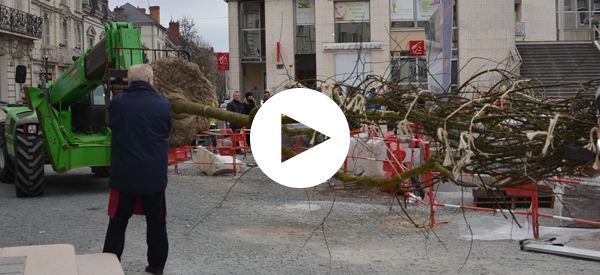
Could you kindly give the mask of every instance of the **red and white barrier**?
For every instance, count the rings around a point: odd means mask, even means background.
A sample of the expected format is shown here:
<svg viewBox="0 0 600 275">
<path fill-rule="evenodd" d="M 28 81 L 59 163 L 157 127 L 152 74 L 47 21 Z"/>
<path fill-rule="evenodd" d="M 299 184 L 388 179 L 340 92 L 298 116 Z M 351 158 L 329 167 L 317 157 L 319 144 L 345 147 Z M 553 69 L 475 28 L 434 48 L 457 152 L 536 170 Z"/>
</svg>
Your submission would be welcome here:
<svg viewBox="0 0 600 275">
<path fill-rule="evenodd" d="M 435 200 L 433 185 L 430 185 L 428 193 L 429 197 L 427 201 L 424 201 L 410 193 L 407 193 L 416 200 L 424 204 L 429 204 L 430 208 L 430 226 L 433 227 L 436 223 L 434 207 L 445 207 L 481 211 L 485 211 L 498 213 L 502 212 L 530 216 L 534 238 L 539 239 L 539 218 L 541 217 L 600 226 L 600 222 L 559 216 L 545 214 L 539 212 L 537 183 L 530 183 L 528 186 L 519 188 L 511 188 L 514 190 L 506 190 L 522 195 L 531 196 L 531 205 L 529 211 L 516 211 L 504 209 L 503 210 L 491 208 L 478 207 L 438 203 Z M 423 159 L 426 160 L 431 157 L 431 146 L 434 140 L 426 142 L 421 139 L 407 139 L 412 142 L 412 147 L 411 161 L 407 165 L 400 162 L 404 160 L 404 155 L 400 158 L 396 157 L 390 161 L 390 155 L 385 159 L 379 159 L 370 157 L 348 156 L 348 158 L 361 159 L 371 161 L 383 162 L 390 166 L 385 169 L 390 172 L 390 177 L 413 168 L 412 165 L 414 161 L 414 147 L 418 144 L 420 148 L 423 148 Z M 421 175 L 421 182 L 428 182 L 433 180 L 434 176 L 441 174 L 431 171 Z M 576 180 L 572 180 L 552 178 L 547 178 L 546 180 L 563 184 L 581 184 Z M 385 143 L 390 153 L 393 151 L 389 143 Z M 344 173 L 347 173 L 347 167 L 344 165 Z M 404 151 L 403 146 L 395 147 L 400 148 Z M 474 176 L 465 173 L 464 176 Z"/>
</svg>

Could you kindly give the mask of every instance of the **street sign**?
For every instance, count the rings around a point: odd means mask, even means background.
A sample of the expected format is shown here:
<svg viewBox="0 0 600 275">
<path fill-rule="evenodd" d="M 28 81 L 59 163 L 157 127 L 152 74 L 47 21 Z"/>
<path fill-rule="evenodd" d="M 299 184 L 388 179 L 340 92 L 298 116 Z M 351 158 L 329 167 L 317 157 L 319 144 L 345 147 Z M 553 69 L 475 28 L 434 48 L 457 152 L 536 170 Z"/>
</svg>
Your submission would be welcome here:
<svg viewBox="0 0 600 275">
<path fill-rule="evenodd" d="M 225 71 L 229 70 L 229 53 L 218 53 L 217 56 L 218 67 L 218 71 Z"/>
<path fill-rule="evenodd" d="M 415 41 L 410 41 L 409 47 L 410 45 L 410 55 L 416 55 L 416 56 L 425 54 L 425 45 L 424 40 L 419 40 Z"/>
</svg>

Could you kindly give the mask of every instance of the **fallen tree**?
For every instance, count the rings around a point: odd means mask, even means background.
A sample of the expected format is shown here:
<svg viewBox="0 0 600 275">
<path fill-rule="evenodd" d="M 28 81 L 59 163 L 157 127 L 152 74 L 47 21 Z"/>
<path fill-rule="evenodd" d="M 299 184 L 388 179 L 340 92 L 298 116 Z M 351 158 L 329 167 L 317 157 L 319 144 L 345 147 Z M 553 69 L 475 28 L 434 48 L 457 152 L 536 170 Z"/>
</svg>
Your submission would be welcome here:
<svg viewBox="0 0 600 275">
<path fill-rule="evenodd" d="M 402 187 L 402 182 L 411 177 L 431 171 L 439 171 L 442 177 L 462 186 L 474 187 L 483 185 L 475 181 L 461 181 L 461 174 L 488 175 L 495 180 L 485 188 L 497 188 L 521 185 L 560 175 L 567 169 L 578 169 L 592 164 L 596 154 L 595 142 L 598 122 L 593 93 L 598 84 L 597 80 L 586 83 L 579 83 L 581 90 L 573 97 L 557 99 L 545 99 L 543 89 L 548 86 L 533 80 L 528 80 L 501 70 L 490 70 L 476 75 L 456 90 L 443 94 L 433 94 L 426 90 L 408 89 L 393 84 L 377 76 L 370 76 L 356 86 L 348 88 L 357 92 L 352 96 L 344 97 L 335 92 L 341 85 L 321 83 L 319 89 L 337 103 L 350 121 L 376 126 L 385 124 L 397 128 L 399 136 L 422 134 L 435 141 L 434 154 L 423 165 L 407 171 L 399 171 L 397 176 L 386 179 L 345 175 L 338 172 L 333 176 L 342 181 L 359 185 L 382 186 L 414 192 L 414 188 Z M 255 115 L 261 107 L 256 107 L 249 116 L 218 109 L 211 104 L 192 102 L 184 97 L 170 97 L 173 110 L 175 114 L 189 114 L 205 118 L 214 118 L 250 128 Z M 486 74 L 500 75 L 502 80 L 487 88 L 483 89 L 474 82 Z M 187 93 L 184 86 L 172 84 L 164 84 L 161 88 L 178 93 Z M 312 131 L 292 130 L 284 126 L 281 130 L 289 133 L 314 135 Z M 284 146 L 281 153 L 293 157 L 293 152 Z M 293 83 L 283 86 L 280 90 L 302 86 Z M 296 122 L 286 117 L 281 120 L 283 125 Z M 410 122 L 422 126 L 417 129 L 410 128 Z M 418 188 L 427 188 L 427 183 Z M 201 130 L 209 129 L 207 124 Z"/>
</svg>

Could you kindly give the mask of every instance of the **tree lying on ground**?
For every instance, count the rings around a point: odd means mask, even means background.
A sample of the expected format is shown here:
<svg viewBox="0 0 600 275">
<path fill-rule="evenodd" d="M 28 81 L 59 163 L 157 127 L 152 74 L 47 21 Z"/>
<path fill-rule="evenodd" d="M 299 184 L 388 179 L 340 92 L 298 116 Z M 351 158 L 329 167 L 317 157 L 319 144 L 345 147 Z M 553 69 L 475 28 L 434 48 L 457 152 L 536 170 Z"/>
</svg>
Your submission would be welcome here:
<svg viewBox="0 0 600 275">
<path fill-rule="evenodd" d="M 409 192 L 418 187 L 403 187 L 404 180 L 431 171 L 438 171 L 441 177 L 462 186 L 473 187 L 484 186 L 483 180 L 464 180 L 463 174 L 487 175 L 486 189 L 519 186 L 529 182 L 535 182 L 559 175 L 567 169 L 574 169 L 591 164 L 596 157 L 595 138 L 598 128 L 597 110 L 594 105 L 594 91 L 599 81 L 578 84 L 581 88 L 574 96 L 555 100 L 543 98 L 544 84 L 529 80 L 502 70 L 494 69 L 477 74 L 459 88 L 449 93 L 435 94 L 428 91 L 401 87 L 377 76 L 369 76 L 355 87 L 348 87 L 359 92 L 352 97 L 343 97 L 334 92 L 340 85 L 321 83 L 319 89 L 338 104 L 348 119 L 375 126 L 384 124 L 396 127 L 400 136 L 423 134 L 430 140 L 434 140 L 433 155 L 420 166 L 398 173 L 395 177 L 385 179 L 346 175 L 340 172 L 335 174 L 334 178 L 359 185 L 382 186 Z M 174 113 L 214 118 L 250 128 L 259 105 L 248 115 L 228 112 L 206 102 L 202 104 L 191 102 L 184 97 L 172 97 L 170 99 Z M 502 79 L 487 89 L 478 88 L 476 81 L 487 74 L 501 75 Z M 159 87 L 159 93 L 171 92 L 186 93 L 186 83 L 176 83 Z M 374 97 L 368 97 L 366 87 L 382 87 L 383 92 Z M 314 135 L 312 130 L 292 130 L 282 126 L 283 131 L 293 134 Z M 288 148 L 282 147 L 282 154 L 292 157 L 295 153 Z M 280 90 L 302 86 L 298 83 L 285 85 Z M 291 118 L 283 117 L 282 124 L 296 123 Z M 201 130 L 208 129 L 207 119 L 202 121 Z M 411 130 L 411 123 L 423 126 Z M 417 188 L 426 188 L 431 182 L 422 185 Z M 173 131 L 187 131 L 190 129 L 182 128 Z M 600 167 L 596 162 L 595 169 Z"/>
</svg>

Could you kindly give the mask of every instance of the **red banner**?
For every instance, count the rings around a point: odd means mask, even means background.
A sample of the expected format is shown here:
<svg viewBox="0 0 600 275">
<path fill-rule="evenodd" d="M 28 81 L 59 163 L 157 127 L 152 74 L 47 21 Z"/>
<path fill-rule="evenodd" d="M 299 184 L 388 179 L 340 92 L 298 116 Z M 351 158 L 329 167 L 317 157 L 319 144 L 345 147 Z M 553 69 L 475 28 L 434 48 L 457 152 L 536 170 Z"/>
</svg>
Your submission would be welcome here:
<svg viewBox="0 0 600 275">
<path fill-rule="evenodd" d="M 229 53 L 217 53 L 218 71 L 224 71 L 229 70 Z"/>
<path fill-rule="evenodd" d="M 416 41 L 410 41 L 410 55 L 424 55 L 425 53 L 425 42 L 422 40 L 418 40 Z"/>
</svg>

